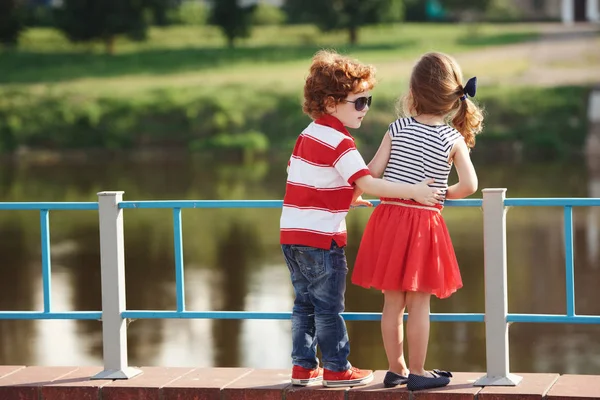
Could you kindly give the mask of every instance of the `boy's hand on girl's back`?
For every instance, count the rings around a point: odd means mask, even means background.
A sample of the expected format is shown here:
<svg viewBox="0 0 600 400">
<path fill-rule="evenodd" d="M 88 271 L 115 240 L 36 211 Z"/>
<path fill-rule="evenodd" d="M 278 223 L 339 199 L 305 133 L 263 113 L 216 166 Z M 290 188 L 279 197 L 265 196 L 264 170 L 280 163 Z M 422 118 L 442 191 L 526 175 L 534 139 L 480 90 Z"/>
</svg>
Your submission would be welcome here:
<svg viewBox="0 0 600 400">
<path fill-rule="evenodd" d="M 363 206 L 372 207 L 373 205 L 370 201 L 363 199 L 362 196 L 358 196 L 357 198 L 352 201 L 351 205 L 352 207 L 356 207 Z"/>
<path fill-rule="evenodd" d="M 439 199 L 441 195 L 440 189 L 432 188 L 427 185 L 434 183 L 434 179 L 430 178 L 425 180 L 418 184 L 414 184 L 414 193 L 413 200 L 414 200 L 424 205 L 432 206 L 440 203 Z"/>
<path fill-rule="evenodd" d="M 363 192 L 359 187 L 355 185 L 352 199 L 351 203 L 351 207 L 355 207 L 364 206 L 371 207 L 373 206 L 371 202 L 362 198 L 362 194 Z"/>
</svg>

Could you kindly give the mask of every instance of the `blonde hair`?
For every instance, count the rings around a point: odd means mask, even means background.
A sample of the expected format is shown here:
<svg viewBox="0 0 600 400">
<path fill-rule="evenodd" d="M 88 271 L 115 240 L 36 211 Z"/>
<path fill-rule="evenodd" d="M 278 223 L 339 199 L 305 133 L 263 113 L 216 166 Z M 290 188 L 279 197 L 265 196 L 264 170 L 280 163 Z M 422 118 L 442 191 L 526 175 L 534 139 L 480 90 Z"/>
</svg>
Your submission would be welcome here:
<svg viewBox="0 0 600 400">
<path fill-rule="evenodd" d="M 477 105 L 466 96 L 464 92 L 462 72 L 457 62 L 451 57 L 442 53 L 432 52 L 424 54 L 413 68 L 410 80 L 410 92 L 400 101 L 401 111 L 406 115 L 414 116 L 424 114 L 429 114 L 442 116 L 451 121 L 451 125 L 463 136 L 468 147 L 473 148 L 475 144 L 475 136 L 483 130 L 483 112 Z"/>
<path fill-rule="evenodd" d="M 331 50 L 320 50 L 313 57 L 308 76 L 305 82 L 303 111 L 313 119 L 317 119 L 326 114 L 326 107 L 332 103 L 340 103 L 351 93 L 359 93 L 373 88 L 376 84 L 374 67 L 362 64 L 356 60 L 341 55 Z"/>
</svg>

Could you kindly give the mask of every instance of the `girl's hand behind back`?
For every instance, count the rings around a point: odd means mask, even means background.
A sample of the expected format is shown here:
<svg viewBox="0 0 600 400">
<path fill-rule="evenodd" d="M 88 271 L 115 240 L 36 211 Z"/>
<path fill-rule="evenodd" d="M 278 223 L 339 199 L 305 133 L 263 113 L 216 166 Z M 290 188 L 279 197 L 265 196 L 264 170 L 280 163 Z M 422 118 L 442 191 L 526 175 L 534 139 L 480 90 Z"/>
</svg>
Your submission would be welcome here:
<svg viewBox="0 0 600 400">
<path fill-rule="evenodd" d="M 428 184 L 434 183 L 434 179 L 428 179 L 420 183 L 413 185 L 413 190 L 414 192 L 412 196 L 413 200 L 427 206 L 432 206 L 440 203 L 439 199 L 441 195 L 441 191 L 438 189 L 429 187 Z"/>
</svg>

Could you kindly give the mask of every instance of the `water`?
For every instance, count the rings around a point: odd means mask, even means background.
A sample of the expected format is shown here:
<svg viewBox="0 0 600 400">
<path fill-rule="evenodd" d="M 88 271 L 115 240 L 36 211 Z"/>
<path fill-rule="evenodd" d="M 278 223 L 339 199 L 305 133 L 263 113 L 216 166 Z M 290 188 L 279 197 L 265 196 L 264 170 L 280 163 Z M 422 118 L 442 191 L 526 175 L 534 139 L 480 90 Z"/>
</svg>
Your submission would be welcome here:
<svg viewBox="0 0 600 400">
<path fill-rule="evenodd" d="M 95 193 L 105 190 L 124 190 L 126 200 L 189 199 L 281 199 L 284 193 L 285 159 L 247 163 L 206 161 L 177 156 L 170 160 L 149 162 L 112 160 L 110 166 L 97 162 L 4 165 L 0 172 L 0 201 L 96 201 Z M 278 243 L 279 209 L 183 210 L 183 234 L 187 310 L 213 310 L 291 311 L 293 293 Z M 129 355 L 130 365 L 280 368 L 290 367 L 290 321 L 180 320 L 136 320 L 129 325 Z M 509 311 L 515 313 L 566 313 L 562 216 L 561 208 L 512 208 L 508 214 L 508 255 Z M 131 310 L 173 310 L 176 306 L 171 210 L 126 210 L 124 215 L 127 293 L 127 307 Z M 100 311 L 101 303 L 97 213 L 92 211 L 58 211 L 50 213 L 53 311 Z M 101 323 L 97 321 L 0 321 L 0 364 L 39 365 L 102 365 Z M 547 372 L 600 374 L 600 326 L 514 323 L 510 328 L 511 370 L 517 372 Z M 38 211 L 0 211 L 0 310 L 43 310 Z M 508 187 L 508 197 L 599 197 L 600 177 L 590 177 L 585 162 L 565 164 L 489 164 L 477 162 L 480 187 Z M 482 219 L 480 209 L 448 208 L 444 211 L 462 271 L 465 287 L 447 300 L 433 300 L 432 312 L 484 312 Z M 582 207 L 574 212 L 576 314 L 600 315 L 597 287 L 600 280 L 600 211 Z M 427 367 L 463 371 L 485 371 L 485 335 L 483 323 L 436 323 L 432 325 Z M 348 328 L 352 346 L 350 361 L 359 367 L 379 369 L 388 368 L 377 322 L 348 322 Z M 381 311 L 382 297 L 380 293 L 348 284 L 347 311 Z M 353 265 L 363 228 L 372 210 L 352 210 L 347 220 L 349 233 L 348 262 Z"/>
</svg>

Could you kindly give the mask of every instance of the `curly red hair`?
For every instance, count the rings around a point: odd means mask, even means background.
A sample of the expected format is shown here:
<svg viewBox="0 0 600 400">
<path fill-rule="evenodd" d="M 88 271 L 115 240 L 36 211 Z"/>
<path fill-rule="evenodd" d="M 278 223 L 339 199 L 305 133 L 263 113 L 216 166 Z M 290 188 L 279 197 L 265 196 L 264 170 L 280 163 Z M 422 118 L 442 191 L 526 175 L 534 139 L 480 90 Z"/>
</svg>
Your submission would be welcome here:
<svg viewBox="0 0 600 400">
<path fill-rule="evenodd" d="M 320 50 L 314 55 L 308 76 L 305 82 L 303 111 L 313 119 L 318 119 L 327 113 L 327 106 L 340 103 L 351 93 L 358 93 L 372 89 L 376 83 L 374 66 L 366 65 L 348 57 L 343 56 L 332 50 Z"/>
</svg>

